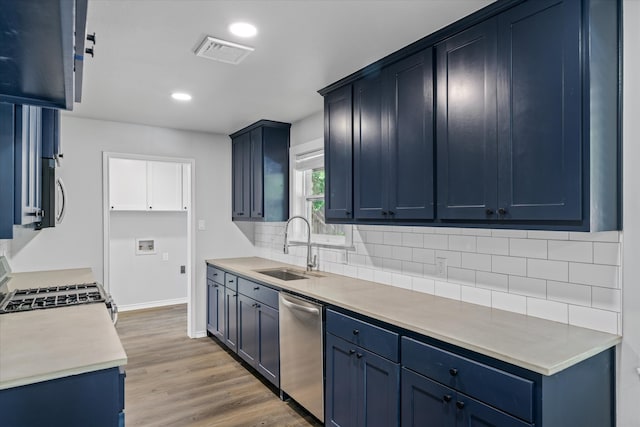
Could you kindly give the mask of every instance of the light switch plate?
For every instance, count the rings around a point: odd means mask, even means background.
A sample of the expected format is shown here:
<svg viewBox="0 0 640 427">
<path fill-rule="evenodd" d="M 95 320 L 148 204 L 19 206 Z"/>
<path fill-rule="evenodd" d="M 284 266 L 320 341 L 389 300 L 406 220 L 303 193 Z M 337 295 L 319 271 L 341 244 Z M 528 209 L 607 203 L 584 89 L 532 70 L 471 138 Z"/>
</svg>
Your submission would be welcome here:
<svg viewBox="0 0 640 427">
<path fill-rule="evenodd" d="M 169 253 L 165 252 L 164 253 L 163 251 L 162 256 L 163 261 L 168 261 L 169 259 Z"/>
</svg>

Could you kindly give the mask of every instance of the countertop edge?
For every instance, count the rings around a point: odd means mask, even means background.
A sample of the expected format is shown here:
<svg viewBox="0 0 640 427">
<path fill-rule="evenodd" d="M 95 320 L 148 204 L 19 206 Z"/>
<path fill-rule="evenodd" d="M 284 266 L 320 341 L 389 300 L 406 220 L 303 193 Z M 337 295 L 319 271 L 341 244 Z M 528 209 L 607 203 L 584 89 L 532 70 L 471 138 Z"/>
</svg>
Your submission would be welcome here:
<svg viewBox="0 0 640 427">
<path fill-rule="evenodd" d="M 505 354 L 494 351 L 492 349 L 459 340 L 437 332 L 407 324 L 401 321 L 390 319 L 377 313 L 372 313 L 367 310 L 355 308 L 350 305 L 346 305 L 338 301 L 322 299 L 315 295 L 309 295 L 297 289 L 291 289 L 268 276 L 260 277 L 249 275 L 244 271 L 226 264 L 232 259 L 206 259 L 206 263 L 238 275 L 247 279 L 259 281 L 284 291 L 293 292 L 321 301 L 328 305 L 332 305 L 416 333 L 495 359 L 546 376 L 551 376 L 621 343 L 623 338 L 619 335 L 609 334 L 611 338 L 591 348 L 561 362 L 553 365 L 540 365 Z M 278 261 L 255 257 L 256 259 L 273 263 L 279 265 L 297 269 L 302 268 Z M 349 279 L 353 278 L 332 273 L 320 272 L 324 274 L 329 274 Z M 606 333 L 600 331 L 592 330 L 597 333 Z M 249 259 L 253 257 L 245 257 Z"/>
<path fill-rule="evenodd" d="M 107 369 L 126 365 L 128 362 L 128 358 L 127 357 L 120 359 L 114 359 L 109 361 L 91 365 L 88 365 L 71 369 L 33 376 L 16 379 L 3 382 L 0 383 L 0 390 L 8 389 L 16 387 L 30 385 L 42 382 L 59 379 L 71 376 L 94 372 Z"/>
</svg>

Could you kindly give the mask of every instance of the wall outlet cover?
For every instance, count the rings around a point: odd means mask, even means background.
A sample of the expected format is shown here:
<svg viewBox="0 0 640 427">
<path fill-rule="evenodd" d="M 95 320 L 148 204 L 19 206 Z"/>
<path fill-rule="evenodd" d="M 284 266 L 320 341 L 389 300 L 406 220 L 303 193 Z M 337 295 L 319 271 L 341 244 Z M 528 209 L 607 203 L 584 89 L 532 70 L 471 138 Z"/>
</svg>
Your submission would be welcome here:
<svg viewBox="0 0 640 427">
<path fill-rule="evenodd" d="M 135 250 L 136 255 L 148 255 L 156 253 L 155 244 L 155 240 L 147 238 L 139 238 L 135 240 L 136 249 Z"/>
<path fill-rule="evenodd" d="M 447 277 L 447 259 L 445 258 L 436 258 L 436 272 L 435 272 L 437 277 L 446 279 Z"/>
<path fill-rule="evenodd" d="M 198 230 L 204 230 L 206 229 L 205 220 L 198 220 Z"/>
</svg>

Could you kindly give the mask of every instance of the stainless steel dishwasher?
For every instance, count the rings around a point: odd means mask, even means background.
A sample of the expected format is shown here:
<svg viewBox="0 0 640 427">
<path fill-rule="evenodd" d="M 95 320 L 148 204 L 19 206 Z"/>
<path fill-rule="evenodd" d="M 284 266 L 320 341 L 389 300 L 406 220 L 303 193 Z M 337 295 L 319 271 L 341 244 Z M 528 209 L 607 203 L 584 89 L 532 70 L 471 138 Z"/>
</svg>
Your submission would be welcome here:
<svg viewBox="0 0 640 427">
<path fill-rule="evenodd" d="M 323 306 L 310 301 L 284 292 L 279 293 L 280 367 L 280 381 L 282 391 L 288 395 L 320 420 L 324 421 L 323 349 Z"/>
</svg>

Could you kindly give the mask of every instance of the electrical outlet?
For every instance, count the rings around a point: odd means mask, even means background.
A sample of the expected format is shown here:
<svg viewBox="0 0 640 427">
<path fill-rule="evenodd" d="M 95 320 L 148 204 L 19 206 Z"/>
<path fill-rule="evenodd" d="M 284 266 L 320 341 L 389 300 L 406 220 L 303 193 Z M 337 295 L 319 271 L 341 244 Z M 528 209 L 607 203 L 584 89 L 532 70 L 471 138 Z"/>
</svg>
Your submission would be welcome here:
<svg viewBox="0 0 640 427">
<path fill-rule="evenodd" d="M 446 279 L 447 277 L 447 259 L 445 258 L 436 258 L 436 275 L 437 277 Z"/>
<path fill-rule="evenodd" d="M 162 255 L 162 260 L 164 261 L 168 261 L 169 259 L 169 253 L 165 252 L 163 252 Z"/>
<path fill-rule="evenodd" d="M 181 274 L 185 274 L 186 272 L 186 267 L 185 265 L 181 265 L 180 268 L 180 272 Z"/>
<path fill-rule="evenodd" d="M 205 220 L 198 220 L 198 230 L 204 230 L 206 229 L 206 225 Z"/>
</svg>

